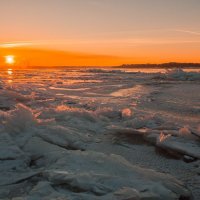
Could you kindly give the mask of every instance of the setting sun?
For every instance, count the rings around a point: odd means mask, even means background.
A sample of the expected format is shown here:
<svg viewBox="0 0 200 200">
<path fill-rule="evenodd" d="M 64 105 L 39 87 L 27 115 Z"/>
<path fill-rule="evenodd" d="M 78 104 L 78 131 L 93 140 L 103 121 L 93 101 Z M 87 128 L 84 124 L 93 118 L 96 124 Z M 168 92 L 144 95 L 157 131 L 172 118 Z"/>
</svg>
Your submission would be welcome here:
<svg viewBox="0 0 200 200">
<path fill-rule="evenodd" d="M 7 55 L 9 56 L 5 56 L 5 63 L 8 64 L 14 64 L 15 62 L 15 57 L 12 55 Z"/>
</svg>

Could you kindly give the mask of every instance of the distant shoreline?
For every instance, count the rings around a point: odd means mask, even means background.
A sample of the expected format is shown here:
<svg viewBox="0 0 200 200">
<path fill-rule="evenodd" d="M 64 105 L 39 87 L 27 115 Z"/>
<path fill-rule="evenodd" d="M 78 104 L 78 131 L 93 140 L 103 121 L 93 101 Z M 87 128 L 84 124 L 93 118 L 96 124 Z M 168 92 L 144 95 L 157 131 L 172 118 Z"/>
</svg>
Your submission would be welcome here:
<svg viewBox="0 0 200 200">
<path fill-rule="evenodd" d="M 153 69 L 151 68 L 160 69 L 165 69 L 180 68 L 184 69 L 185 68 L 198 68 L 196 69 L 200 68 L 200 63 L 183 63 L 169 62 L 169 63 L 153 64 L 125 64 L 122 65 L 117 67 L 122 68 L 149 68 Z"/>
</svg>

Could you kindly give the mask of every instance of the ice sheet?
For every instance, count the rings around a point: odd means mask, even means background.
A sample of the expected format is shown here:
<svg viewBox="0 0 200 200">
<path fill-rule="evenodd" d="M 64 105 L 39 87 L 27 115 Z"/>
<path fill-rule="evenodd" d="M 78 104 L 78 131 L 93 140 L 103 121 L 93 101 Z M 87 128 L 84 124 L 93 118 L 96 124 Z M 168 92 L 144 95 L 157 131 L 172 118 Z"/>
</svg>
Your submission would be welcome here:
<svg viewBox="0 0 200 200">
<path fill-rule="evenodd" d="M 200 165 L 199 161 L 200 115 L 200 72 L 185 72 L 181 70 L 168 71 L 164 73 L 138 73 L 128 70 L 98 69 L 77 69 L 59 68 L 39 69 L 16 70 L 12 69 L 6 70 L 1 70 L 0 79 L 0 131 L 2 139 L 0 165 L 2 172 L 9 168 L 9 175 L 2 176 L 6 183 L 10 183 L 10 186 L 1 186 L 0 193 L 1 198 L 5 197 L 8 192 L 13 198 L 18 196 L 37 199 L 42 198 L 55 198 L 59 197 L 73 199 L 79 197 L 83 199 L 113 199 L 118 195 L 124 198 L 142 198 L 146 196 L 157 199 L 176 199 L 178 195 L 190 195 L 187 189 L 175 179 L 183 181 L 192 192 L 197 200 L 199 195 L 199 171 Z M 119 176 L 111 175 L 105 167 L 100 171 L 91 160 L 91 156 L 95 158 L 97 163 L 107 162 L 108 167 L 117 167 L 116 172 Z M 135 178 L 135 182 L 126 182 L 123 177 L 127 169 L 129 174 Z M 14 192 L 26 180 L 28 184 L 23 191 L 16 196 Z M 145 174 L 143 182 L 133 175 L 137 172 Z M 87 161 L 89 170 L 87 174 L 81 166 Z M 149 175 L 149 168 L 157 171 L 153 177 Z M 167 183 L 160 183 L 159 189 L 155 190 L 163 176 Z M 144 182 L 149 192 L 141 193 Z M 73 156 L 80 160 L 79 165 L 74 161 Z M 171 174 L 174 178 L 168 175 L 161 175 L 157 172 L 163 172 L 167 174 Z M 68 182 L 62 188 L 59 184 L 64 181 Z M 16 181 L 10 182 L 10 175 Z M 70 155 L 63 159 L 62 154 Z M 71 164 L 71 168 L 68 168 L 68 160 Z M 112 158 L 117 158 L 117 164 Z M 78 187 L 82 194 L 76 191 Z M 43 173 L 42 178 L 37 174 Z M 178 155 L 179 160 L 173 158 Z M 115 153 L 117 157 L 110 155 Z M 49 191 L 49 197 L 45 191 Z M 88 180 L 88 184 L 83 180 Z"/>
</svg>

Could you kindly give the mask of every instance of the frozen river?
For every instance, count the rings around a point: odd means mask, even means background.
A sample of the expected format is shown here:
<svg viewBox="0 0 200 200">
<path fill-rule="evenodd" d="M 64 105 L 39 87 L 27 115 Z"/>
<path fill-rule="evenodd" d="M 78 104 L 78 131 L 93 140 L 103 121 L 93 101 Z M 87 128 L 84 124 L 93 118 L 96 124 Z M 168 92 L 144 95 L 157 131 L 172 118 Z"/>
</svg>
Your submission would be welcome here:
<svg viewBox="0 0 200 200">
<path fill-rule="evenodd" d="M 190 196 L 186 188 L 190 189 L 196 200 L 200 197 L 200 142 L 200 71 L 187 70 L 183 71 L 178 69 L 169 71 L 159 70 L 141 71 L 127 69 L 119 70 L 115 69 L 67 68 L 41 68 L 17 70 L 9 68 L 1 70 L 0 77 L 0 127 L 1 137 L 0 167 L 2 180 L 0 180 L 0 198 L 13 200 L 24 199 L 121 199 L 132 198 L 143 199 L 147 197 L 155 199 L 176 199 Z M 25 187 L 15 194 L 16 188 Z M 130 175 L 136 182 L 127 179 Z M 116 168 L 113 172 L 109 171 L 112 167 Z M 154 170 L 152 176 L 149 170 Z M 102 163 L 106 163 L 101 169 Z"/>
</svg>

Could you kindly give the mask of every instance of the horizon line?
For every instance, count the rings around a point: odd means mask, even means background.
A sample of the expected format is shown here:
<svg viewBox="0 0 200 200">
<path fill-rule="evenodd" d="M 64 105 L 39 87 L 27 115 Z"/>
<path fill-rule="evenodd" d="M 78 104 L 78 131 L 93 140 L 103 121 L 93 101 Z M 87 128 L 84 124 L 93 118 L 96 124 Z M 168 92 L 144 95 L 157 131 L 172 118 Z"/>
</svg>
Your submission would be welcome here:
<svg viewBox="0 0 200 200">
<path fill-rule="evenodd" d="M 95 67 L 93 68 L 104 67 L 125 67 L 134 67 L 138 68 L 139 66 L 142 67 L 142 65 L 145 69 L 145 66 L 148 67 L 148 65 L 151 66 L 159 66 L 165 68 L 175 68 L 178 66 L 173 67 L 168 65 L 196 65 L 198 66 L 191 66 L 191 68 L 200 68 L 200 62 L 173 62 L 173 61 L 171 62 L 153 63 L 135 63 L 129 64 L 111 65 L 52 65 L 48 65 L 44 66 L 40 65 L 33 66 L 35 65 L 23 66 L 12 65 L 8 66 L 0 66 L 0 68 L 9 68 L 7 67 L 14 68 L 39 68 L 37 67 L 46 68 L 65 68 L 66 67 L 70 68 L 86 67 L 90 68 Z M 189 66 L 185 66 L 187 68 L 189 68 Z M 184 68 L 184 66 L 183 67 L 179 66 L 181 67 L 179 68 Z M 169 66 L 164 66 L 167 65 Z"/>
</svg>

